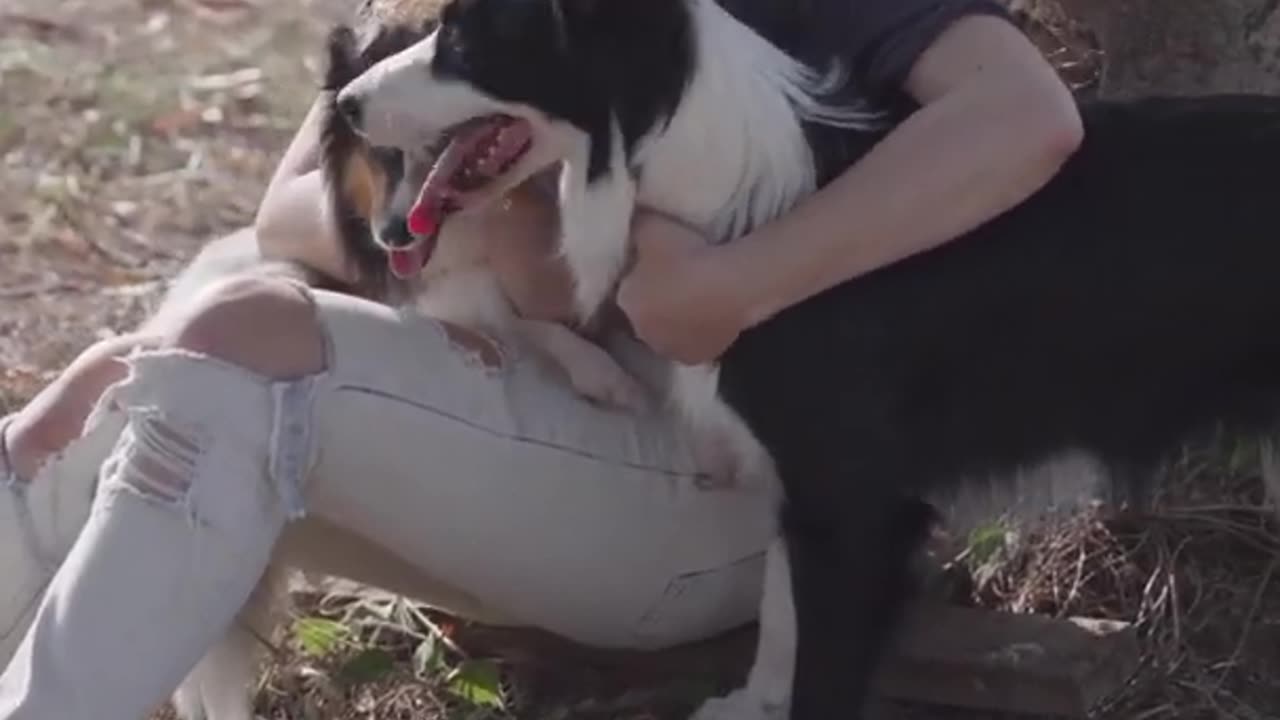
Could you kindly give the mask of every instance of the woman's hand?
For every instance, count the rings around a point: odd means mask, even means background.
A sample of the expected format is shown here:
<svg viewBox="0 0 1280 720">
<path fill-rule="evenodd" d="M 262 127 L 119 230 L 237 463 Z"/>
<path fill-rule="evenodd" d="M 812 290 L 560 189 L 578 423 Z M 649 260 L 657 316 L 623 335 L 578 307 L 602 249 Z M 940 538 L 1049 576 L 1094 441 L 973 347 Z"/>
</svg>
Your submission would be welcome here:
<svg viewBox="0 0 1280 720">
<path fill-rule="evenodd" d="M 719 257 L 719 248 L 708 246 L 706 238 L 689 227 L 657 214 L 641 211 L 633 222 L 632 237 L 636 253 L 634 264 L 621 281 L 617 296 L 618 305 L 628 317 L 638 338 L 660 354 L 684 364 L 699 364 L 716 359 L 732 344 L 744 327 L 744 307 L 730 268 Z"/>
</svg>

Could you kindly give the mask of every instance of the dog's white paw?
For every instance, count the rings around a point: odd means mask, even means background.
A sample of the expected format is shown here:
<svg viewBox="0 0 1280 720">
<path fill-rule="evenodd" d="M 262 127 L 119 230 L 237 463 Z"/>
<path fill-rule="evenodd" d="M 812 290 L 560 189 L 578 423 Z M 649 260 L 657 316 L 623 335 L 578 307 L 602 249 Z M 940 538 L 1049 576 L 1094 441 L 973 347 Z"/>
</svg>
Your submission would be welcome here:
<svg viewBox="0 0 1280 720">
<path fill-rule="evenodd" d="M 199 681 L 188 678 L 175 692 L 171 698 L 171 702 L 176 715 L 182 720 L 209 720 L 200 694 Z"/>
<path fill-rule="evenodd" d="M 597 353 L 584 354 L 574 360 L 571 366 L 566 367 L 571 384 L 578 393 L 596 403 L 619 410 L 638 413 L 646 409 L 649 403 L 648 390 L 602 350 Z"/>
<path fill-rule="evenodd" d="M 688 720 L 786 720 L 787 708 L 781 704 L 768 703 L 746 689 L 739 689 L 723 697 L 707 699 Z"/>
<path fill-rule="evenodd" d="M 723 433 L 710 430 L 700 430 L 692 434 L 691 449 L 698 467 L 703 474 L 698 483 L 701 488 L 712 490 L 721 490 L 733 488 L 744 482 L 737 458 L 728 439 Z"/>
</svg>

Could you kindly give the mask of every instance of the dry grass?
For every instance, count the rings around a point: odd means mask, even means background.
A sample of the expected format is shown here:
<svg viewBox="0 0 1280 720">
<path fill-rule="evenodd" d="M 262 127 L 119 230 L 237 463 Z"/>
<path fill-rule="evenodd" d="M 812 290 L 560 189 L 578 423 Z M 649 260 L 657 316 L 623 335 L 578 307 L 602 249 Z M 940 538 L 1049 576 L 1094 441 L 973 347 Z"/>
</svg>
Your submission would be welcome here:
<svg viewBox="0 0 1280 720">
<path fill-rule="evenodd" d="M 166 277 L 205 240 L 248 222 L 277 158 L 313 94 L 321 16 L 336 17 L 335 7 L 323 7 L 320 0 L 274 4 L 241 0 L 64 0 L 55 4 L 38 0 L 8 0 L 0 11 L 0 308 L 0 360 L 7 392 L 19 398 L 46 380 L 100 328 L 126 329 L 146 311 Z"/>
<path fill-rule="evenodd" d="M 312 96 L 321 32 L 349 3 L 339 0 L 275 3 L 258 0 L 7 0 L 0 12 L 0 379 L 0 413 L 26 400 L 97 334 L 126 330 L 152 306 L 165 279 L 207 239 L 249 222 L 269 173 Z M 1147 517 L 1107 517 L 1092 512 L 1007 547 L 981 578 L 973 600 L 1012 611 L 1102 616 L 1139 622 L 1147 657 L 1142 674 L 1098 716 L 1119 719 L 1263 718 L 1280 716 L 1280 589 L 1275 518 L 1261 507 L 1262 492 L 1253 453 L 1218 438 L 1170 465 L 1170 491 Z M 324 591 L 302 588 L 294 595 L 305 630 L 276 638 L 276 655 L 263 676 L 257 711 L 267 718 L 485 718 L 504 713 L 459 697 L 456 670 L 488 672 L 478 634 L 419 606 L 364 589 L 340 586 Z M 563 653 L 532 642 L 517 673 L 503 667 L 505 701 L 523 717 L 679 718 L 698 698 L 732 679 L 731 664 L 709 660 L 682 664 L 674 675 L 639 671 L 640 662 L 566 662 Z M 1086 33 L 1039 0 L 1022 3 L 1036 38 L 1073 84 L 1087 92 L 1101 61 Z M 315 618 L 330 618 L 347 630 L 327 647 L 317 647 Z M 904 712 L 913 717 L 940 715 L 935 710 Z"/>
<path fill-rule="evenodd" d="M 1014 546 L 977 587 L 974 598 L 985 606 L 1058 616 L 1094 616 L 1134 621 L 1140 630 L 1145 652 L 1142 670 L 1121 695 L 1099 710 L 1099 717 L 1134 719 L 1240 718 L 1252 720 L 1276 716 L 1280 709 L 1280 542 L 1275 513 L 1264 498 L 1256 445 L 1216 436 L 1190 450 L 1162 471 L 1164 489 L 1149 512 L 1106 516 L 1099 510 L 1083 513 Z"/>
</svg>

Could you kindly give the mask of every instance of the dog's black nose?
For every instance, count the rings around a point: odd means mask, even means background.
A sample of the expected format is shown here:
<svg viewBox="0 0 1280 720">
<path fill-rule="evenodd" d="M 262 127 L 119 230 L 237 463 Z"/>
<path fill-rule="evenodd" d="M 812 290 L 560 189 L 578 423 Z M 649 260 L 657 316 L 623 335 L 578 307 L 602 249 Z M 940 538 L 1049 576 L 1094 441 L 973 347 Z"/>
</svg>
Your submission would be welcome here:
<svg viewBox="0 0 1280 720">
<path fill-rule="evenodd" d="M 393 216 L 385 221 L 379 230 L 381 241 L 392 248 L 404 247 L 412 244 L 413 238 L 409 230 L 406 218 L 402 216 Z"/>
<path fill-rule="evenodd" d="M 358 97 L 351 95 L 346 95 L 338 99 L 337 104 L 337 109 L 351 126 L 352 128 L 359 129 L 361 125 L 363 110 L 363 106 L 361 101 Z"/>
</svg>

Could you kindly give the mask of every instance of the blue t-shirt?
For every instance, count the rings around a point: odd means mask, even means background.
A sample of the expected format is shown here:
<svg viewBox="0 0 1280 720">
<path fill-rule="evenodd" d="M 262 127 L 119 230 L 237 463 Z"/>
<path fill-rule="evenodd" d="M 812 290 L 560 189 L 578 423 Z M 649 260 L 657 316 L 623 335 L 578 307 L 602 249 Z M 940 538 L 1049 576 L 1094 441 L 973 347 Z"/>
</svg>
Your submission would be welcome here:
<svg viewBox="0 0 1280 720">
<path fill-rule="evenodd" d="M 908 100 L 902 88 L 907 75 L 918 58 L 951 23 L 963 16 L 974 14 L 994 15 L 1012 21 L 1005 6 L 995 0 L 719 0 L 726 9 L 793 56 L 822 66 L 833 56 L 846 61 L 852 73 L 851 80 L 857 92 L 877 102 L 896 105 Z"/>
</svg>

